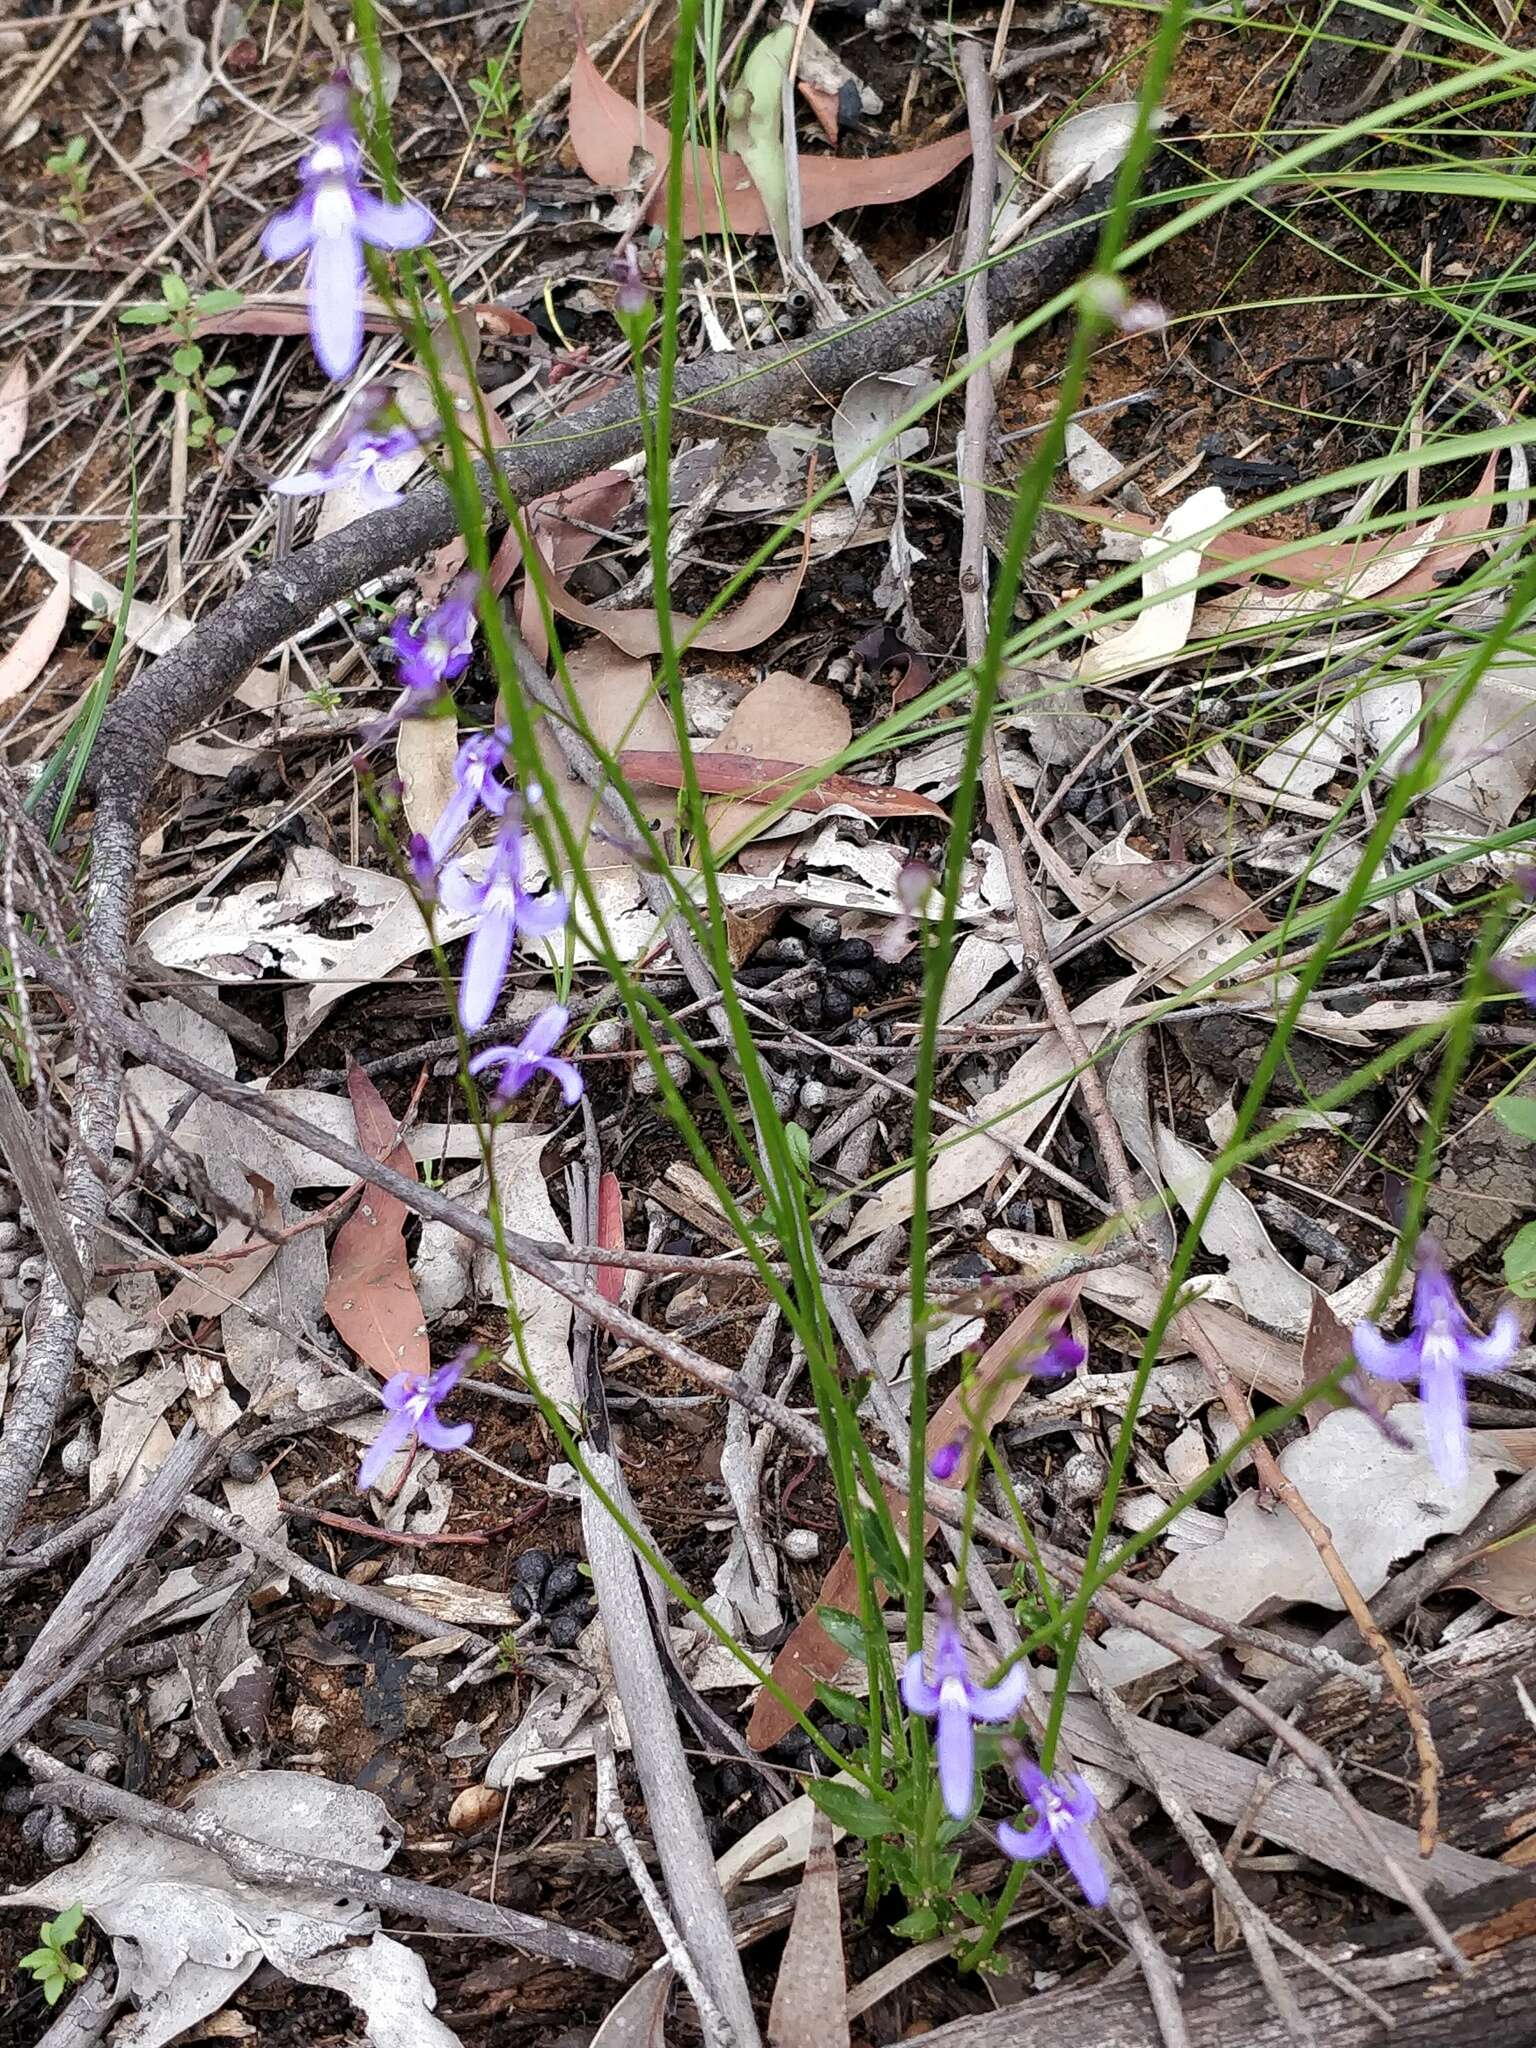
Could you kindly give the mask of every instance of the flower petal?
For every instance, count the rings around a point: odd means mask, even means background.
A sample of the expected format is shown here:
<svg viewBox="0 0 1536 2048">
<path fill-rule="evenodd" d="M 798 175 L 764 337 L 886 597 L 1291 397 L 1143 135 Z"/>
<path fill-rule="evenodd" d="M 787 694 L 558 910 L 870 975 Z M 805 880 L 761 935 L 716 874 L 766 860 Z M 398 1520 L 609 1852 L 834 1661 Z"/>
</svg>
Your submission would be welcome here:
<svg viewBox="0 0 1536 2048">
<path fill-rule="evenodd" d="M 492 908 L 486 910 L 468 942 L 460 991 L 460 1019 L 465 1031 L 475 1031 L 483 1027 L 493 1014 L 508 971 L 514 934 L 513 918 L 503 910 Z"/>
<path fill-rule="evenodd" d="M 361 1458 L 357 1484 L 359 1492 L 368 1492 L 377 1485 L 392 1459 L 405 1445 L 413 1435 L 412 1417 L 403 1411 L 387 1415 L 375 1438 Z"/>
<path fill-rule="evenodd" d="M 528 938 L 537 939 L 552 935 L 563 928 L 567 920 L 568 910 L 565 895 L 559 890 L 552 890 L 537 899 L 519 892 L 517 919 L 519 927 Z"/>
<path fill-rule="evenodd" d="M 557 1056 L 545 1056 L 537 1064 L 558 1083 L 567 1106 L 573 1106 L 580 1098 L 584 1089 L 584 1082 L 579 1070 L 570 1062 Z"/>
<path fill-rule="evenodd" d="M 996 1830 L 997 1840 L 1005 1855 L 1017 1862 L 1034 1860 L 1049 1852 L 1053 1845 L 1053 1838 L 1048 1824 L 1042 1817 L 1026 1830 L 1022 1831 L 1006 1823 L 999 1823 Z"/>
<path fill-rule="evenodd" d="M 365 241 L 376 248 L 394 250 L 419 247 L 430 239 L 436 225 L 429 209 L 413 199 L 390 202 L 360 190 L 353 194 L 354 211 L 359 232 Z"/>
<path fill-rule="evenodd" d="M 285 478 L 274 478 L 268 488 L 275 493 L 288 496 L 318 495 L 331 487 L 333 479 L 328 473 L 317 469 L 309 469 Z"/>
<path fill-rule="evenodd" d="M 1514 1310 L 1507 1307 L 1499 1311 L 1492 1329 L 1486 1336 L 1466 1338 L 1462 1346 L 1464 1369 L 1489 1374 L 1501 1372 L 1508 1366 L 1521 1341 L 1519 1321 Z"/>
<path fill-rule="evenodd" d="M 1063 1772 L 1057 1782 L 1060 1798 L 1068 1813 L 1080 1823 L 1087 1824 L 1096 1817 L 1098 1805 L 1095 1795 L 1086 1780 L 1077 1772 Z"/>
<path fill-rule="evenodd" d="M 911 1713 L 930 1718 L 936 1714 L 939 1702 L 939 1690 L 924 1674 L 924 1660 L 921 1652 L 914 1652 L 907 1660 L 900 1682 L 900 1691 L 905 1704 Z"/>
<path fill-rule="evenodd" d="M 1021 1658 L 992 1686 L 968 1685 L 967 1695 L 971 1711 L 975 1718 L 990 1723 L 1007 1722 L 1015 1717 L 1028 1691 L 1030 1674 Z"/>
<path fill-rule="evenodd" d="M 1465 1481 L 1468 1469 L 1466 1399 L 1461 1375 L 1454 1365 L 1444 1365 L 1425 1370 L 1420 1383 L 1420 1397 L 1423 1409 L 1428 1455 L 1436 1471 L 1447 1486 L 1457 1488 Z"/>
<path fill-rule="evenodd" d="M 534 1018 L 522 1040 L 519 1049 L 522 1056 L 529 1061 L 538 1061 L 551 1052 L 569 1025 L 569 1010 L 558 1004 L 551 1004 Z"/>
<path fill-rule="evenodd" d="M 1074 1819 L 1059 1827 L 1056 1836 L 1056 1845 L 1066 1865 L 1076 1879 L 1088 1905 L 1101 1908 L 1108 1900 L 1110 1888 L 1108 1876 L 1086 1829 Z"/>
<path fill-rule="evenodd" d="M 260 239 L 261 251 L 266 260 L 275 264 L 287 263 L 308 249 L 313 238 L 313 224 L 309 200 L 305 197 L 267 221 Z"/>
<path fill-rule="evenodd" d="M 417 1433 L 422 1443 L 433 1450 L 446 1451 L 461 1449 L 470 1442 L 474 1432 L 473 1425 L 468 1422 L 451 1425 L 441 1422 L 429 1413 L 421 1418 Z"/>
<path fill-rule="evenodd" d="M 460 862 L 453 862 L 443 867 L 439 881 L 439 898 L 447 909 L 458 915 L 470 915 L 479 911 L 484 901 L 485 883 L 472 879 Z"/>
<path fill-rule="evenodd" d="M 975 1796 L 975 1750 L 972 1718 L 966 1706 L 951 1698 L 941 1698 L 938 1705 L 936 1747 L 939 1782 L 944 1809 L 952 1819 L 963 1820 L 968 1816 Z"/>
<path fill-rule="evenodd" d="M 362 353 L 363 329 L 361 298 L 364 276 L 361 244 L 354 232 L 342 230 L 315 236 L 307 280 L 309 294 L 311 335 L 316 357 L 328 376 L 339 383 L 351 375 Z"/>
<path fill-rule="evenodd" d="M 379 1397 L 386 1408 L 398 1411 L 406 1409 L 414 1402 L 419 1402 L 423 1391 L 421 1382 L 416 1374 L 408 1371 L 395 1374 L 385 1380 L 379 1391 Z"/>
<path fill-rule="evenodd" d="M 1421 1360 L 1420 1348 L 1416 1340 L 1410 1339 L 1395 1342 L 1385 1339 L 1374 1325 L 1368 1322 L 1360 1322 L 1354 1326 L 1352 1336 L 1355 1355 L 1361 1364 L 1376 1377 L 1398 1381 L 1411 1381 L 1418 1377 Z"/>
<path fill-rule="evenodd" d="M 503 1044 L 497 1044 L 485 1048 L 473 1056 L 468 1063 L 468 1073 L 476 1078 L 493 1066 L 505 1066 L 515 1063 L 518 1058 L 518 1048 Z"/>
</svg>

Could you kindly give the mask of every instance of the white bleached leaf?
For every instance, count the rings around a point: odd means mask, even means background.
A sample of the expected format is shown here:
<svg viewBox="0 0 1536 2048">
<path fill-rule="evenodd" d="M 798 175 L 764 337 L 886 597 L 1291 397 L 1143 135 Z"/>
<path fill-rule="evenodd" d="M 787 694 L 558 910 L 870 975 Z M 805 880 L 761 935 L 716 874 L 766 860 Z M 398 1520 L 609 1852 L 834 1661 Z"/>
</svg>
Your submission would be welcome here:
<svg viewBox="0 0 1536 2048">
<path fill-rule="evenodd" d="M 1276 1250 L 1260 1217 L 1246 1195 L 1228 1178 L 1218 1189 L 1202 1227 L 1201 1241 L 1206 1250 L 1228 1262 L 1225 1283 L 1202 1282 L 1210 1299 L 1226 1299 L 1260 1323 L 1289 1335 L 1304 1336 L 1310 1319 L 1312 1291 L 1307 1281 Z M 1155 1125 L 1156 1156 L 1160 1174 L 1186 1214 L 1192 1216 L 1204 1194 L 1210 1177 L 1210 1163 L 1164 1124 Z"/>
<path fill-rule="evenodd" d="M 761 1821 L 717 1858 L 716 1871 L 722 1887 L 726 1889 L 741 1876 L 752 1882 L 784 1875 L 802 1867 L 809 1852 L 812 1832 L 818 1810 L 808 1796 L 803 1793 Z M 846 1773 L 838 1772 L 832 1782 L 855 1783 Z M 833 1841 L 841 1840 L 846 1831 L 833 1826 Z"/>
<path fill-rule="evenodd" d="M 920 425 L 912 427 L 875 453 L 865 453 L 900 419 L 936 387 L 937 382 L 928 363 L 892 371 L 873 373 L 856 380 L 845 393 L 832 419 L 832 438 L 835 458 L 856 511 L 861 511 L 880 475 L 899 459 L 918 452 L 928 444 L 928 429 Z"/>
<path fill-rule="evenodd" d="M 19 519 L 11 523 L 30 554 L 58 582 L 67 588 L 72 599 L 95 617 L 115 624 L 122 607 L 123 591 L 62 550 L 39 538 Z M 134 599 L 128 607 L 126 637 L 129 643 L 153 655 L 166 654 L 191 632 L 191 621 L 179 612 Z"/>
<path fill-rule="evenodd" d="M 1133 100 L 1095 105 L 1067 118 L 1052 131 L 1042 154 L 1040 176 L 1048 187 L 1076 173 L 1089 185 L 1110 174 L 1124 157 L 1135 127 L 1139 103 Z M 1159 125 L 1161 117 L 1154 113 L 1154 126 Z"/>
<path fill-rule="evenodd" d="M 1164 661 L 1184 647 L 1193 623 L 1196 599 L 1193 582 L 1201 570 L 1202 549 L 1197 545 L 1185 548 L 1170 545 L 1204 532 L 1221 520 L 1232 509 L 1224 493 L 1213 485 L 1197 492 L 1167 517 L 1156 534 L 1148 537 L 1141 552 L 1149 564 L 1142 577 L 1142 607 L 1130 624 L 1086 652 L 1078 669 L 1079 682 L 1100 681 L 1112 675 L 1117 678 Z M 1170 598 L 1166 593 L 1177 590 L 1180 594 Z"/>
<path fill-rule="evenodd" d="M 183 6 L 176 6 L 167 23 L 167 37 L 158 50 L 164 66 L 162 81 L 144 94 L 141 104 L 143 141 L 133 163 L 140 168 L 167 153 L 195 127 L 199 108 L 213 81 L 203 41 L 188 30 Z"/>
<path fill-rule="evenodd" d="M 1413 1441 L 1413 1450 L 1398 1449 L 1365 1414 L 1351 1408 L 1328 1413 L 1316 1430 L 1279 1453 L 1280 1466 L 1330 1532 L 1343 1565 L 1367 1600 L 1382 1587 L 1394 1562 L 1416 1553 L 1436 1537 L 1464 1530 L 1497 1488 L 1496 1459 L 1473 1438 L 1468 1477 L 1457 1489 L 1446 1486 L 1425 1455 L 1423 1412 L 1418 1402 L 1395 1405 L 1392 1424 Z M 1175 1557 L 1157 1581 L 1162 1588 L 1203 1611 L 1234 1621 L 1255 1621 L 1300 1602 L 1339 1612 L 1343 1603 L 1306 1532 L 1285 1510 L 1269 1511 L 1252 1491 L 1242 1494 L 1228 1513 L 1222 1542 Z M 1176 1655 L 1126 1626 L 1115 1626 L 1102 1638 L 1105 1677 L 1118 1688 L 1173 1664 Z M 1201 1647 L 1217 1640 L 1212 1631 L 1160 1611 L 1159 1630 Z"/>
<path fill-rule="evenodd" d="M 518 1269 L 511 1273 L 510 1304 L 515 1306 L 521 1327 L 521 1346 L 510 1332 L 504 1360 L 515 1378 L 521 1379 L 525 1370 L 575 1427 L 579 1426 L 580 1395 L 575 1383 L 570 1351 L 572 1304 L 547 1286 Z M 541 1163 L 546 1137 L 541 1133 L 529 1134 L 506 1122 L 497 1127 L 492 1144 L 492 1160 L 500 1211 L 510 1226 L 540 1241 L 570 1241 L 551 1202 Z M 474 1256 L 474 1279 L 480 1299 L 510 1305 L 495 1252 L 478 1247 Z"/>
</svg>

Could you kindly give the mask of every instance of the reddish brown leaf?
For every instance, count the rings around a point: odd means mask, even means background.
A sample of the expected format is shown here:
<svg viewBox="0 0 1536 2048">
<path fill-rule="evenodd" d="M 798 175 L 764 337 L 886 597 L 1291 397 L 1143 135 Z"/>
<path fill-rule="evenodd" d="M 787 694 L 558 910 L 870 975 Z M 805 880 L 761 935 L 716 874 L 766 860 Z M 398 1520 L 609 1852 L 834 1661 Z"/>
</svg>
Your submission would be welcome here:
<svg viewBox="0 0 1536 2048">
<path fill-rule="evenodd" d="M 71 599 L 68 578 L 56 583 L 13 644 L 0 659 L 0 705 L 27 688 L 42 671 L 52 655 L 68 618 Z"/>
<path fill-rule="evenodd" d="M 612 1250 L 622 1249 L 625 1243 L 621 1183 L 613 1172 L 605 1172 L 600 1176 L 598 1199 L 598 1242 L 601 1247 Z M 623 1268 L 605 1265 L 597 1268 L 597 1289 L 602 1298 L 616 1304 L 622 1296 L 624 1275 Z"/>
<path fill-rule="evenodd" d="M 736 606 L 701 625 L 696 617 L 675 610 L 670 617 L 674 641 L 682 651 L 742 652 L 756 646 L 785 624 L 797 599 L 809 558 L 811 531 L 807 521 L 799 562 L 791 572 L 759 577 Z M 537 563 L 551 608 L 563 618 L 591 627 L 626 653 L 636 657 L 654 656 L 662 650 L 655 608 L 641 607 L 624 611 L 603 610 L 578 601 L 567 589 L 531 533 Z"/>
<path fill-rule="evenodd" d="M 1181 903 L 1199 906 L 1240 931 L 1258 934 L 1272 929 L 1272 924 L 1248 893 L 1227 874 L 1217 872 L 1205 878 L 1178 899 Z M 1145 863 L 1118 865 L 1106 871 L 1116 893 L 1134 904 L 1151 901 L 1179 884 L 1193 869 L 1193 864 L 1166 860 L 1152 860 Z"/>
<path fill-rule="evenodd" d="M 804 765 L 786 761 L 701 751 L 694 756 L 698 783 L 704 793 L 728 795 L 750 802 L 772 803 L 789 794 L 807 771 Z M 794 796 L 794 808 L 816 813 L 839 804 L 855 807 L 872 817 L 926 816 L 948 822 L 948 815 L 935 801 L 905 789 L 877 787 L 836 773 Z M 676 751 L 626 750 L 619 754 L 619 765 L 629 780 L 676 790 L 685 786 L 682 759 Z"/>
<path fill-rule="evenodd" d="M 547 570 L 545 582 L 562 581 L 597 545 L 599 536 L 588 528 L 609 527 L 633 494 L 633 478 L 612 469 L 599 472 L 562 491 L 536 500 L 527 508 L 526 519 Z M 543 612 L 531 577 L 522 584 L 519 600 L 519 627 L 538 661 L 543 664 L 549 652 Z"/>
<path fill-rule="evenodd" d="M 800 155 L 801 220 L 807 229 L 845 210 L 869 204 L 893 204 L 913 198 L 955 169 L 971 154 L 968 135 L 962 133 L 922 148 L 883 157 L 862 159 Z M 667 165 L 670 149 L 669 132 L 603 80 L 582 44 L 578 44 L 570 98 L 569 136 L 581 168 L 594 183 L 618 190 L 630 184 L 632 155 L 637 146 L 649 154 L 659 171 Z M 690 148 L 682 181 L 682 233 L 690 236 L 728 226 L 737 234 L 765 234 L 772 231 L 762 201 L 741 157 L 721 150 L 713 163 L 704 152 Z M 666 213 L 665 177 L 659 177 L 644 216 L 652 224 L 665 224 Z M 715 179 L 716 167 L 726 218 L 723 223 Z"/>
<path fill-rule="evenodd" d="M 411 1276 L 403 1234 L 406 1207 L 396 1198 L 370 1185 L 336 1237 L 331 1255 L 331 1276 L 323 1302 L 327 1317 L 354 1353 L 384 1379 L 402 1372 L 424 1373 L 430 1367 L 430 1352 L 421 1307 Z M 414 1178 L 416 1169 L 408 1146 L 397 1140 L 396 1119 L 365 1072 L 353 1064 L 347 1074 L 359 1145 L 371 1156 Z"/>
<path fill-rule="evenodd" d="M 1018 1370 L 1018 1362 L 1058 1318 L 1074 1305 L 1083 1282 L 1081 1276 L 1056 1284 L 1021 1310 L 982 1356 L 970 1385 L 955 1389 L 929 1421 L 924 1442 L 928 1456 L 980 1421 L 989 1432 L 1003 1422 L 1029 1383 L 1028 1372 Z M 842 1666 L 846 1654 L 823 1629 L 815 1609 L 826 1607 L 858 1611 L 857 1581 L 851 1553 L 845 1548 L 825 1578 L 816 1601 L 777 1654 L 771 1674 L 777 1686 L 802 1710 L 813 1704 L 817 1680 L 830 1682 Z M 746 1736 L 751 1747 L 762 1752 L 781 1740 L 793 1724 L 792 1715 L 766 1687 L 755 1701 Z M 979 1431 L 964 1438 L 961 1464 L 951 1484 L 963 1488 L 983 1450 Z M 887 1498 L 898 1535 L 905 1541 L 907 1526 L 907 1499 L 888 1492 Z M 929 1541 L 939 1525 L 925 1517 L 924 1540 Z M 877 1581 L 874 1597 L 883 1605 L 890 1591 Z"/>
</svg>

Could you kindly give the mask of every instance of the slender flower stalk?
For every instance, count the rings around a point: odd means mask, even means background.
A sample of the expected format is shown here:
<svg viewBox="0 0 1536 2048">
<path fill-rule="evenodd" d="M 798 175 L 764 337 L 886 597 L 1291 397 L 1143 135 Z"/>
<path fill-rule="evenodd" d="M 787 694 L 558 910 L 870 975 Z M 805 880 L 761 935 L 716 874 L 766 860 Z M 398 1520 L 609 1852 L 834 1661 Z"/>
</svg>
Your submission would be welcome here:
<svg viewBox="0 0 1536 2048">
<path fill-rule="evenodd" d="M 1492 1374 L 1505 1370 L 1520 1342 L 1519 1322 L 1512 1308 L 1501 1309 L 1488 1336 L 1477 1335 L 1457 1298 L 1438 1246 L 1428 1237 L 1419 1243 L 1410 1336 L 1394 1342 L 1385 1338 L 1374 1323 L 1357 1323 L 1353 1335 L 1355 1355 L 1368 1372 L 1379 1378 L 1402 1382 L 1417 1381 L 1423 1408 L 1428 1456 L 1447 1486 L 1460 1486 L 1468 1472 L 1468 1438 L 1465 1378 L 1469 1373 Z"/>
<path fill-rule="evenodd" d="M 974 1723 L 1002 1724 L 1014 1719 L 1029 1687 L 1028 1673 L 1022 1662 L 1016 1663 L 991 1687 L 973 1682 L 952 1607 L 946 1603 L 940 1608 L 936 1629 L 932 1681 L 925 1674 L 922 1652 L 910 1656 L 901 1678 L 901 1693 L 909 1712 L 937 1721 L 936 1747 L 939 1782 L 945 1811 L 954 1819 L 966 1819 L 974 1799 L 975 1759 Z"/>
<path fill-rule="evenodd" d="M 1032 1861 L 1051 1853 L 1060 1854 L 1091 1906 L 1101 1907 L 1107 1902 L 1111 1885 L 1088 1830 L 1098 1810 L 1095 1796 L 1083 1777 L 1070 1771 L 1050 1777 L 1033 1760 L 1020 1753 L 1012 1772 L 1025 1801 L 1034 1809 L 1037 1819 L 1024 1831 L 1002 1822 L 997 1829 L 998 1844 L 1013 1861 Z"/>
<path fill-rule="evenodd" d="M 430 212 L 416 201 L 385 202 L 362 182 L 362 150 L 352 119 L 350 87 L 339 75 L 324 88 L 316 144 L 300 164 L 301 195 L 295 203 L 268 222 L 260 240 L 267 261 L 282 264 L 307 253 L 306 285 L 312 343 L 321 366 L 334 381 L 346 380 L 356 366 L 363 346 L 364 247 L 390 251 L 419 247 L 429 239 L 434 225 Z"/>
<path fill-rule="evenodd" d="M 467 947 L 459 1001 L 460 1020 L 467 1033 L 479 1030 L 492 1016 L 508 971 L 516 934 L 535 939 L 550 936 L 564 925 L 568 911 L 563 893 L 555 889 L 536 899 L 523 888 L 525 844 L 518 807 L 509 800 L 484 879 L 473 881 L 459 862 L 444 867 L 440 879 L 440 898 L 449 910 L 478 918 Z"/>
<path fill-rule="evenodd" d="M 584 1085 L 580 1073 L 570 1061 L 554 1055 L 553 1049 L 570 1024 L 569 1010 L 553 1003 L 535 1018 L 521 1041 L 517 1045 L 500 1044 L 487 1047 L 469 1061 L 469 1073 L 477 1077 L 495 1067 L 501 1071 L 488 1105 L 494 1115 L 505 1108 L 539 1071 L 556 1080 L 568 1107 L 580 1098 Z"/>
<path fill-rule="evenodd" d="M 463 1448 L 473 1437 L 472 1423 L 446 1424 L 438 1418 L 437 1408 L 458 1382 L 474 1354 L 466 1350 L 433 1372 L 423 1376 L 405 1373 L 389 1378 L 379 1392 L 388 1414 L 376 1438 L 363 1455 L 358 1474 L 358 1490 L 365 1493 L 378 1484 L 391 1459 L 413 1436 L 432 1450 L 447 1451 Z"/>
</svg>

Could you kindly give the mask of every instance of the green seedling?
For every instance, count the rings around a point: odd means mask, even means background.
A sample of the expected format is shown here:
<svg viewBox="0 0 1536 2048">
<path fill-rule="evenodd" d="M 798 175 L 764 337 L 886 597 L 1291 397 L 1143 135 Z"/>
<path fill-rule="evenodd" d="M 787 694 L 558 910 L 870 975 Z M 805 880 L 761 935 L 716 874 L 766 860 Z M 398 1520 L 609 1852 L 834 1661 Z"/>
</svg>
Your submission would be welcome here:
<svg viewBox="0 0 1536 2048">
<path fill-rule="evenodd" d="M 76 1902 L 53 1920 L 43 1922 L 39 1930 L 40 1946 L 20 1959 L 19 1968 L 29 1971 L 42 1987 L 47 2005 L 54 2006 L 62 1996 L 67 1986 L 83 1979 L 86 1973 L 84 1965 L 69 1955 L 69 1949 L 79 1933 L 84 1915 L 83 1903 Z"/>
<path fill-rule="evenodd" d="M 45 166 L 48 173 L 62 182 L 66 189 L 57 208 L 64 219 L 77 226 L 83 223 L 85 201 L 90 172 L 84 161 L 87 142 L 85 135 L 75 135 L 68 140 L 62 149 L 46 159 Z"/>
<path fill-rule="evenodd" d="M 174 394 L 186 393 L 189 401 L 188 439 L 191 446 L 201 449 L 211 440 L 221 447 L 234 438 L 234 428 L 216 424 L 209 400 L 210 394 L 233 381 L 239 372 L 228 363 L 207 368 L 204 350 L 196 332 L 199 320 L 237 308 L 243 301 L 240 292 L 218 287 L 193 297 L 184 279 L 175 271 L 167 271 L 160 280 L 161 299 L 125 307 L 119 316 L 122 324 L 165 327 L 179 338 L 168 370 L 155 380 L 159 389 Z"/>
</svg>

